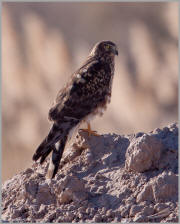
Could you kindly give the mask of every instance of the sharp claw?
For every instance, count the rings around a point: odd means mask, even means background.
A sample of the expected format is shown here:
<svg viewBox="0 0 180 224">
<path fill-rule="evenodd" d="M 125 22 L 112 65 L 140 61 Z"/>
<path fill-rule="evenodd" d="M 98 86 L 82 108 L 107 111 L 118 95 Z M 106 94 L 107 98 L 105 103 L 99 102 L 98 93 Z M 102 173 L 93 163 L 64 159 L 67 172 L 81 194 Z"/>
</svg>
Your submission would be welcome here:
<svg viewBox="0 0 180 224">
<path fill-rule="evenodd" d="M 96 136 L 100 136 L 101 135 L 97 134 L 97 131 L 93 131 L 88 129 L 79 129 L 81 130 L 88 133 L 88 137 L 90 137 L 92 135 Z"/>
<path fill-rule="evenodd" d="M 85 132 L 88 132 L 88 137 L 90 137 L 92 135 L 96 136 L 100 136 L 101 135 L 97 134 L 97 131 L 95 131 L 91 130 L 90 122 L 89 124 L 87 121 L 87 129 L 79 129 Z"/>
</svg>

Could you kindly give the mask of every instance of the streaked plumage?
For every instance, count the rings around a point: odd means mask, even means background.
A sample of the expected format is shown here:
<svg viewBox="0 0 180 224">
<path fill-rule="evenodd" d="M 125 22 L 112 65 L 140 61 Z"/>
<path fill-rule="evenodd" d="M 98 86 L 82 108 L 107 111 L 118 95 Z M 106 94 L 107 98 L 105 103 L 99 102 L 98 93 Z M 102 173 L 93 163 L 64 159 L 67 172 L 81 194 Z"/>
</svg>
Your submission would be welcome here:
<svg viewBox="0 0 180 224">
<path fill-rule="evenodd" d="M 57 96 L 54 106 L 50 109 L 49 114 L 49 120 L 53 122 L 53 124 L 47 136 L 40 145 L 33 156 L 33 160 L 37 161 L 40 157 L 40 162 L 42 164 L 51 151 L 53 151 L 51 161 L 49 167 L 49 175 L 53 178 L 57 172 L 60 161 L 69 135 L 72 130 L 83 122 L 89 120 L 93 117 L 97 115 L 101 115 L 106 108 L 106 104 L 110 102 L 112 83 L 114 72 L 114 56 L 118 54 L 117 48 L 115 44 L 109 41 L 102 41 L 95 45 L 83 66 L 74 73 L 69 81 L 65 87 L 60 90 Z"/>
</svg>

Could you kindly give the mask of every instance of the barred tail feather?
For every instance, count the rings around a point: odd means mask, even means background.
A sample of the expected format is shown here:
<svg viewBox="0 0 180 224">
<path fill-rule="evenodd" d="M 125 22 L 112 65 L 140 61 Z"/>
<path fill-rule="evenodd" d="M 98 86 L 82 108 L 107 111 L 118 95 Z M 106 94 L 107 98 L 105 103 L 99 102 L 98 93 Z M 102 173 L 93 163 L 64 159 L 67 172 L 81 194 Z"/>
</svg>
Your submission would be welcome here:
<svg viewBox="0 0 180 224">
<path fill-rule="evenodd" d="M 36 150 L 36 152 L 34 154 L 32 159 L 35 161 L 36 161 L 41 157 L 42 157 L 40 163 L 43 163 L 45 159 L 53 149 L 53 145 L 62 137 L 63 137 L 62 129 L 61 129 L 55 124 L 54 123 L 48 135 L 42 142 Z"/>
<path fill-rule="evenodd" d="M 80 120 L 67 117 L 65 119 L 65 117 L 58 123 L 54 123 L 47 136 L 42 142 L 36 150 L 32 158 L 35 162 L 36 161 L 40 158 L 40 164 L 42 164 L 46 158 L 51 152 L 52 150 L 52 157 L 49 165 L 48 176 L 49 178 L 53 178 L 57 172 L 58 170 L 59 164 L 62 157 L 62 156 L 69 133 L 70 130 L 80 122 L 78 121 Z"/>
<path fill-rule="evenodd" d="M 36 161 L 47 152 L 49 148 L 46 148 L 46 139 L 43 140 L 43 141 L 36 150 L 36 151 L 33 156 L 32 158 L 35 162 Z"/>
<path fill-rule="evenodd" d="M 47 176 L 49 179 L 54 178 L 54 177 L 56 174 L 58 170 L 61 158 L 62 158 L 63 153 L 66 143 L 68 136 L 66 136 L 54 145 L 56 146 L 53 149 L 52 156 L 50 161 L 48 170 L 47 175 Z"/>
<path fill-rule="evenodd" d="M 54 144 L 52 147 L 48 148 L 46 152 L 42 155 L 40 160 L 40 164 L 44 164 L 43 163 L 48 155 L 50 154 L 54 147 Z"/>
</svg>

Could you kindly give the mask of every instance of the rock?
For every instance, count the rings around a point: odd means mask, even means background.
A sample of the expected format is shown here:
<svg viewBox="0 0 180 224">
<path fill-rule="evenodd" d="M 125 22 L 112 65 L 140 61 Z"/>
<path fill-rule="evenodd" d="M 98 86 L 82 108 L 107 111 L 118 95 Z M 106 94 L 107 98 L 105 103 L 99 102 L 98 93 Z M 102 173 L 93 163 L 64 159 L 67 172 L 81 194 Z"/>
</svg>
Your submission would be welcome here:
<svg viewBox="0 0 180 224">
<path fill-rule="evenodd" d="M 151 201 L 153 200 L 153 194 L 152 185 L 149 183 L 147 183 L 144 187 L 142 191 L 137 195 L 137 200 L 136 198 L 137 203 L 148 200 Z"/>
<path fill-rule="evenodd" d="M 142 211 L 143 207 L 144 206 L 138 205 L 133 205 L 130 210 L 129 216 L 133 217 L 138 213 L 141 211 Z"/>
<path fill-rule="evenodd" d="M 153 214 L 154 212 L 154 210 L 153 206 L 145 206 L 142 210 L 143 213 L 146 217 Z"/>
<path fill-rule="evenodd" d="M 41 204 L 47 204 L 45 205 L 54 204 L 55 202 L 55 195 L 51 193 L 51 189 L 49 188 L 48 184 L 44 183 L 43 184 L 39 184 L 38 189 L 38 191 L 36 197 L 36 203 Z"/>
<path fill-rule="evenodd" d="M 114 211 L 113 213 L 112 209 L 109 209 L 106 214 L 108 217 L 114 217 Z"/>
<path fill-rule="evenodd" d="M 66 213 L 66 220 L 67 222 L 71 222 L 73 220 L 74 216 L 75 215 L 71 212 L 69 211 L 67 212 Z"/>
<path fill-rule="evenodd" d="M 161 154 L 161 153 L 164 148 L 164 147 L 161 142 L 156 139 L 155 137 L 145 134 L 141 137 L 139 137 L 133 141 L 132 142 L 129 146 L 126 153 L 126 160 L 125 165 L 127 170 L 138 172 L 142 172 L 146 171 L 150 169 L 157 168 Z"/>
<path fill-rule="evenodd" d="M 123 218 L 126 217 L 130 216 L 129 215 L 130 207 L 129 205 L 124 205 L 126 206 L 120 206 L 120 213 Z"/>
<path fill-rule="evenodd" d="M 88 137 L 86 133 L 80 135 L 71 146 L 76 148 L 77 152 L 68 149 L 63 162 L 55 178 L 51 180 L 45 178 L 48 166 L 48 161 L 45 161 L 43 165 L 39 165 L 38 162 L 33 164 L 31 168 L 25 170 L 4 183 L 2 187 L 2 220 L 10 222 L 69 222 L 122 222 L 126 223 L 139 222 L 151 222 L 155 221 L 162 222 L 168 221 L 169 222 L 178 220 L 178 169 L 177 139 L 177 125 L 173 125 L 147 134 L 141 133 L 125 136 L 121 136 L 114 134 L 108 134 L 97 137 Z M 133 172 L 125 168 L 125 160 L 135 155 L 143 160 L 142 156 L 146 155 L 145 150 L 150 158 L 147 172 Z M 164 143 L 163 153 L 158 153 L 155 155 L 154 149 L 156 141 Z M 136 159 L 134 169 L 141 166 Z M 142 167 L 147 167 L 144 161 Z M 175 152 L 170 151 L 173 147 Z M 168 211 L 163 212 L 166 207 Z M 154 170 L 155 167 L 160 168 Z"/>
<path fill-rule="evenodd" d="M 23 189 L 22 194 L 24 194 L 28 195 L 32 197 L 36 197 L 35 196 L 37 193 L 38 187 L 38 183 L 33 181 L 27 183 L 25 183 L 24 190 Z"/>
<path fill-rule="evenodd" d="M 95 215 L 92 221 L 95 222 L 101 222 L 102 218 L 101 216 L 97 214 L 98 215 Z"/>
<path fill-rule="evenodd" d="M 141 222 L 139 223 L 143 222 L 143 223 L 148 221 L 147 217 L 145 217 L 140 211 L 139 214 L 138 212 L 134 218 L 133 217 L 133 222 Z"/>
<path fill-rule="evenodd" d="M 122 218 L 121 221 L 121 223 L 130 223 L 132 221 L 128 218 Z"/>
<path fill-rule="evenodd" d="M 171 172 L 163 172 L 163 173 L 158 175 L 158 176 L 151 179 L 144 187 L 142 191 L 142 192 L 139 193 L 137 197 L 137 203 L 142 202 L 140 201 L 150 200 L 156 202 L 161 202 L 166 201 L 172 199 L 172 197 L 176 197 L 177 199 L 178 185 L 178 176 L 175 174 Z"/>
<path fill-rule="evenodd" d="M 163 172 L 163 173 L 159 175 L 155 178 L 154 179 L 152 183 L 151 183 L 153 191 L 154 196 L 154 200 L 157 202 L 161 202 L 169 200 L 173 198 L 173 197 L 177 197 L 178 193 L 178 175 L 175 174 L 171 172 Z"/>
<path fill-rule="evenodd" d="M 59 200 L 60 204 L 63 203 L 69 203 L 73 198 L 73 193 L 71 189 L 67 188 L 62 192 L 60 193 Z"/>
<path fill-rule="evenodd" d="M 88 164 L 90 164 L 93 160 L 93 155 L 89 149 L 86 154 L 86 155 L 85 159 Z"/>
<path fill-rule="evenodd" d="M 154 205 L 154 209 L 157 213 L 163 210 L 168 207 L 168 205 L 164 203 L 158 203 Z"/>
<path fill-rule="evenodd" d="M 37 209 L 34 209 L 34 215 L 36 219 L 40 219 L 43 218 L 48 211 L 46 206 L 43 204 L 41 204 L 41 205 L 38 212 L 37 213 Z"/>
<path fill-rule="evenodd" d="M 70 201 L 74 201 L 79 202 L 85 200 L 87 196 L 87 194 L 85 191 L 84 185 L 83 181 L 79 179 L 75 176 L 74 175 L 71 175 L 67 176 L 63 179 L 60 182 L 59 187 L 57 191 L 58 192 L 61 194 L 58 196 L 58 200 L 60 204 L 63 203 L 69 203 Z"/>
<path fill-rule="evenodd" d="M 82 151 L 80 147 L 76 147 L 78 146 L 75 144 L 74 144 L 66 151 L 65 152 L 64 157 L 62 161 L 62 163 L 67 163 L 74 160 L 76 157 L 80 155 Z"/>
</svg>

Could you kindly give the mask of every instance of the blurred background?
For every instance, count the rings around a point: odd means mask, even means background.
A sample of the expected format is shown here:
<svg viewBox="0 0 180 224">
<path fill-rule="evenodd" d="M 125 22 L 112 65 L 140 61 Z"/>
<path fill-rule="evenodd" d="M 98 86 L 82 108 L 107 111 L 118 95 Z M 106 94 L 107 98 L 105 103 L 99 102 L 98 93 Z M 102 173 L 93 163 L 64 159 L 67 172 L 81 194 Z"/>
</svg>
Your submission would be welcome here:
<svg viewBox="0 0 180 224">
<path fill-rule="evenodd" d="M 47 114 L 58 91 L 66 82 L 70 76 L 84 61 L 95 43 L 102 40 L 110 40 L 115 42 L 119 49 L 119 55 L 116 59 L 115 70 L 111 103 L 103 117 L 94 119 L 91 126 L 100 133 L 109 133 L 128 134 L 141 131 L 150 131 L 157 127 L 161 128 L 178 119 L 178 2 L 146 3 L 60 3 L 3 3 L 2 16 L 2 161 L 3 181 L 32 164 L 32 156 L 36 148 L 48 132 L 50 125 L 47 119 Z"/>
</svg>

